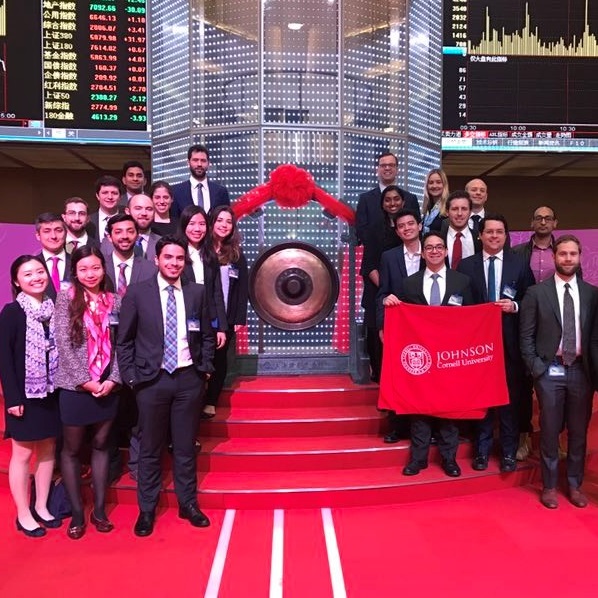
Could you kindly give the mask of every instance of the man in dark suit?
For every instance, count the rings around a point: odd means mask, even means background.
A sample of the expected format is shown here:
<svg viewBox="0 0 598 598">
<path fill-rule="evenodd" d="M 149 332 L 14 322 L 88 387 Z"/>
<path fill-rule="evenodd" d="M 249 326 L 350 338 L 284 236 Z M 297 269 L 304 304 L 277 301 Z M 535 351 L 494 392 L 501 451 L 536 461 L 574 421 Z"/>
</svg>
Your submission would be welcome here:
<svg viewBox="0 0 598 598">
<path fill-rule="evenodd" d="M 557 491 L 558 473 L 558 441 L 564 417 L 568 433 L 568 448 L 566 466 L 570 501 L 577 507 L 583 508 L 589 503 L 581 490 L 586 452 L 588 423 L 591 415 L 593 390 L 597 387 L 591 360 L 598 348 L 598 288 L 586 283 L 578 276 L 581 252 L 579 240 L 572 235 L 564 235 L 556 239 L 553 248 L 556 272 L 554 276 L 530 288 L 522 302 L 520 331 L 521 351 L 526 364 L 534 379 L 534 384 L 540 407 L 540 447 L 543 488 L 540 502 L 547 508 L 554 509 L 558 507 Z"/>
<path fill-rule="evenodd" d="M 65 200 L 62 218 L 66 227 L 66 241 L 65 248 L 68 254 L 70 254 L 79 247 L 87 245 L 99 247 L 98 241 L 90 236 L 87 231 L 87 227 L 89 223 L 88 203 L 80 197 L 72 197 Z"/>
<path fill-rule="evenodd" d="M 160 460 L 167 440 L 169 425 L 172 433 L 175 491 L 179 504 L 179 517 L 189 520 L 194 527 L 207 527 L 210 521 L 199 509 L 197 502 L 197 481 L 195 441 L 206 380 L 214 369 L 212 363 L 215 344 L 204 286 L 181 280 L 187 253 L 186 242 L 173 236 L 164 236 L 156 244 L 156 262 L 159 272 L 157 276 L 130 286 L 124 296 L 120 314 L 117 343 L 117 356 L 123 382 L 135 391 L 139 413 L 139 423 L 141 439 L 138 473 L 138 501 L 140 512 L 133 532 L 140 537 L 152 534 L 161 484 Z"/>
<path fill-rule="evenodd" d="M 131 197 L 143 193 L 145 185 L 147 181 L 143 165 L 138 161 L 132 160 L 124 163 L 122 169 L 122 174 L 121 181 L 125 191 L 121 195 L 119 201 L 119 207 L 123 209 L 126 208 Z"/>
<path fill-rule="evenodd" d="M 87 229 L 89 235 L 100 242 L 104 239 L 108 220 L 119 212 L 119 208 L 118 204 L 120 197 L 120 183 L 115 177 L 108 175 L 104 175 L 97 180 L 95 186 L 96 198 L 99 204 L 99 210 L 90 214 Z"/>
<path fill-rule="evenodd" d="M 377 171 L 378 185 L 373 189 L 360 195 L 356 211 L 356 231 L 359 243 L 363 243 L 367 239 L 368 230 L 382 231 L 384 223 L 384 215 L 381 205 L 382 191 L 388 186 L 396 183 L 398 172 L 398 161 L 395 155 L 387 152 L 377 156 Z M 416 196 L 405 190 L 401 189 L 401 194 L 404 200 L 404 208 L 412 210 L 421 218 L 419 203 Z"/>
<path fill-rule="evenodd" d="M 229 191 L 224 186 L 208 180 L 207 174 L 210 165 L 208 148 L 202 145 L 193 145 L 188 150 L 187 157 L 190 174 L 189 179 L 172 186 L 173 202 L 171 208 L 171 217 L 178 217 L 184 208 L 188 205 L 196 205 L 204 208 L 205 212 L 209 213 L 211 209 L 219 205 L 230 205 Z"/>
<path fill-rule="evenodd" d="M 425 234 L 422 241 L 424 258 L 426 269 L 415 273 L 404 280 L 401 299 L 409 303 L 434 306 L 452 306 L 473 305 L 473 298 L 468 277 L 446 267 L 445 263 L 447 252 L 445 241 L 437 232 L 432 231 Z M 450 477 L 459 477 L 462 471 L 456 461 L 459 435 L 459 430 L 454 420 L 416 415 L 411 418 L 411 447 L 410 460 L 403 470 L 403 475 L 410 476 L 416 475 L 428 466 L 428 455 L 432 432 L 432 425 L 436 424 L 438 432 L 438 447 L 441 455 L 443 471 Z M 430 392 L 435 392 L 431 387 Z"/>
<path fill-rule="evenodd" d="M 479 233 L 483 251 L 461 261 L 457 270 L 470 277 L 475 304 L 493 302 L 502 309 L 502 328 L 507 386 L 509 394 L 509 404 L 489 409 L 485 417 L 479 424 L 476 436 L 473 468 L 480 471 L 486 469 L 493 440 L 494 419 L 498 414 L 501 451 L 500 468 L 502 472 L 512 472 L 516 470 L 516 454 L 519 438 L 518 417 L 525 381 L 525 369 L 519 348 L 519 305 L 528 287 L 534 284 L 533 276 L 528 265 L 521 257 L 506 249 L 505 244 L 509 232 L 505 217 L 497 214 L 487 214 L 485 219 L 480 221 Z"/>
<path fill-rule="evenodd" d="M 453 269 L 457 268 L 461 259 L 469 257 L 482 250 L 482 246 L 477 233 L 469 227 L 469 220 L 471 213 L 473 204 L 471 199 L 466 191 L 459 190 L 450 194 L 446 202 L 446 209 L 448 218 L 443 221 L 441 225 L 441 233 L 447 240 L 447 265 Z"/>
<path fill-rule="evenodd" d="M 49 277 L 49 282 L 46 293 L 54 302 L 58 292 L 61 288 L 69 284 L 70 276 L 70 255 L 65 251 L 66 226 L 60 215 L 49 212 L 39 214 L 35 221 L 36 237 L 41 244 L 42 250 L 38 255 L 43 261 L 48 271 Z"/>
</svg>

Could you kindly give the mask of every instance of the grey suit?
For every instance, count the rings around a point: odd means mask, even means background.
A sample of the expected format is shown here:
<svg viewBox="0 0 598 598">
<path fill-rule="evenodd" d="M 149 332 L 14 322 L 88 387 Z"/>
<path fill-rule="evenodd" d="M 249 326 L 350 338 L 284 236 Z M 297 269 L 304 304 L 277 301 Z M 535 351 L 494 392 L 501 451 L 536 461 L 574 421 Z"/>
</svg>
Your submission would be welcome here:
<svg viewBox="0 0 598 598">
<path fill-rule="evenodd" d="M 154 263 L 141 257 L 134 257 L 129 284 L 141 282 L 156 275 L 158 270 Z M 118 280 L 118 275 L 115 271 L 112 255 L 106 256 L 106 278 L 107 290 L 115 292 L 117 290 Z"/>
<path fill-rule="evenodd" d="M 591 348 L 598 343 L 596 317 L 598 306 L 598 288 L 586 283 L 577 276 L 579 294 L 581 337 L 581 355 L 576 363 L 564 367 L 564 375 L 555 377 L 548 371 L 552 364 L 561 365 L 561 358 L 557 354 L 562 336 L 562 319 L 554 277 L 529 288 L 521 304 L 520 317 L 520 345 L 523 358 L 534 379 L 534 383 L 540 406 L 540 443 L 542 476 L 545 489 L 556 489 L 558 477 L 558 437 L 564 420 L 566 422 L 568 434 L 567 475 L 569 488 L 579 488 L 583 480 L 587 438 L 587 429 L 591 412 L 592 395 L 595 385 L 594 374 L 591 362 Z"/>
<path fill-rule="evenodd" d="M 156 253 L 155 249 L 157 241 L 161 238 L 158 234 L 150 231 L 147 243 L 143 243 L 143 249 L 139 246 L 136 245 L 135 250 L 135 255 L 139 257 L 145 258 L 153 263 Z M 101 250 L 106 260 L 109 260 L 113 251 L 113 245 L 109 238 L 105 237 L 101 243 Z"/>
</svg>

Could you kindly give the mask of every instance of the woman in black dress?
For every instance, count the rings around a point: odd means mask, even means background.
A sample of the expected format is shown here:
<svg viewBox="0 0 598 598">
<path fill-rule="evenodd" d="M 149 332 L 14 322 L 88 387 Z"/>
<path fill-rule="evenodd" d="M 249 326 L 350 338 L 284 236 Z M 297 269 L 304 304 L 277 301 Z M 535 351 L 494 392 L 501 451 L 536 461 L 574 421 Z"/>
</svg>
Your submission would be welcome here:
<svg viewBox="0 0 598 598">
<path fill-rule="evenodd" d="M 0 373 L 5 405 L 5 437 L 12 439 L 12 450 L 9 468 L 9 481 L 11 493 L 17 509 L 16 528 L 29 537 L 40 537 L 45 535 L 45 527 L 53 528 L 61 526 L 61 521 L 53 517 L 47 509 L 47 502 L 54 465 L 55 440 L 60 430 L 57 399 L 54 388 L 58 359 L 55 342 L 54 304 L 45 294 L 49 279 L 45 265 L 39 257 L 24 254 L 14 261 L 10 269 L 11 282 L 15 301 L 4 306 L 0 315 Z M 29 489 L 29 470 L 31 458 L 35 452 L 36 458 L 35 477 L 36 495 L 35 508 L 30 510 Z"/>
<path fill-rule="evenodd" d="M 161 236 L 175 234 L 178 226 L 178 219 L 172 216 L 170 209 L 173 201 L 172 190 L 169 184 L 165 181 L 155 181 L 150 188 L 149 195 L 153 202 L 155 210 L 154 221 L 151 226 L 151 230 Z"/>
<path fill-rule="evenodd" d="M 80 454 L 87 430 L 91 431 L 91 464 L 94 495 L 94 509 L 89 520 L 101 532 L 110 532 L 114 526 L 107 518 L 105 510 L 105 496 L 108 479 L 109 454 L 108 437 L 118 406 L 118 396 L 115 391 L 121 381 L 114 351 L 114 328 L 118 321 L 121 299 L 118 295 L 105 291 L 105 259 L 97 247 L 83 246 L 74 251 L 71 257 L 71 288 L 60 292 L 57 297 L 55 312 L 59 364 L 56 382 L 60 390 L 59 399 L 64 441 L 61 457 L 62 474 L 72 506 L 72 519 L 66 534 L 72 539 L 78 539 L 84 535 L 86 528 L 80 486 Z"/>
<path fill-rule="evenodd" d="M 211 419 L 215 414 L 215 408 L 219 396 L 223 388 L 228 369 L 228 350 L 238 328 L 246 324 L 248 300 L 248 271 L 247 262 L 240 247 L 240 240 L 235 216 L 230 206 L 217 206 L 210 212 L 210 226 L 212 233 L 213 248 L 218 258 L 220 269 L 220 276 L 227 318 L 228 329 L 226 333 L 226 341 L 224 345 L 216 349 L 214 357 L 214 371 L 208 382 L 206 393 L 206 402 L 201 416 L 205 419 Z"/>
</svg>

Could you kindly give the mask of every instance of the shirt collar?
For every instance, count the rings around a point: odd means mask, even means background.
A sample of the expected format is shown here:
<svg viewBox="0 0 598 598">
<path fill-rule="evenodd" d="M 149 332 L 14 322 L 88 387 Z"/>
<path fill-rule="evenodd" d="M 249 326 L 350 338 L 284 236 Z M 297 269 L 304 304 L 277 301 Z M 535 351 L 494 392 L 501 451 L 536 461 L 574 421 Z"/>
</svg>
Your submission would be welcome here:
<svg viewBox="0 0 598 598">
<path fill-rule="evenodd" d="M 47 262 L 50 258 L 57 257 L 64 263 L 66 260 L 66 254 L 65 250 L 63 250 L 59 253 L 57 254 L 53 254 L 44 249 L 42 249 L 42 254 L 45 262 L 46 261 Z"/>
<path fill-rule="evenodd" d="M 447 270 L 446 266 L 443 266 L 438 272 L 434 272 L 432 271 L 427 267 L 426 266 L 425 273 L 426 278 L 431 278 L 434 273 L 438 274 L 440 278 L 446 279 L 446 270 Z"/>
<path fill-rule="evenodd" d="M 164 279 L 162 275 L 158 272 L 157 278 L 159 289 L 161 292 L 171 285 L 171 283 Z M 182 288 L 181 279 L 179 278 L 176 282 L 172 284 L 177 290 L 182 290 Z"/>
<path fill-rule="evenodd" d="M 503 259 L 504 250 L 502 250 L 493 256 L 495 257 L 500 261 L 504 260 Z M 484 261 L 488 260 L 491 256 L 491 255 L 486 252 L 487 251 L 482 251 Z"/>
<path fill-rule="evenodd" d="M 571 280 L 565 281 L 561 278 L 555 273 L 554 277 L 557 290 L 563 290 L 565 284 L 569 284 L 569 285 L 572 290 L 578 288 L 577 281 L 577 276 L 573 276 Z"/>
</svg>

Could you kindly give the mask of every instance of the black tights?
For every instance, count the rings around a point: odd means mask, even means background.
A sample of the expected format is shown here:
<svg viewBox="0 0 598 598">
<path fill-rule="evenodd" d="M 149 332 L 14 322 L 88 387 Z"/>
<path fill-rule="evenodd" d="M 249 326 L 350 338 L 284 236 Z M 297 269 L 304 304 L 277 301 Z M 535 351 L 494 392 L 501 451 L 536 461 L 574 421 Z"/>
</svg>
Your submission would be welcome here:
<svg viewBox="0 0 598 598">
<path fill-rule="evenodd" d="M 83 525 L 84 521 L 84 514 L 81 493 L 81 462 L 80 455 L 85 436 L 87 426 L 71 426 L 63 425 L 63 446 L 61 454 L 61 470 L 66 489 L 70 499 L 72 508 L 72 526 Z M 91 447 L 91 472 L 94 495 L 94 512 L 96 517 L 100 519 L 106 519 L 105 506 L 105 498 L 108 481 L 108 470 L 109 462 L 108 439 L 113 420 L 109 420 L 89 425 L 92 432 Z"/>
</svg>

